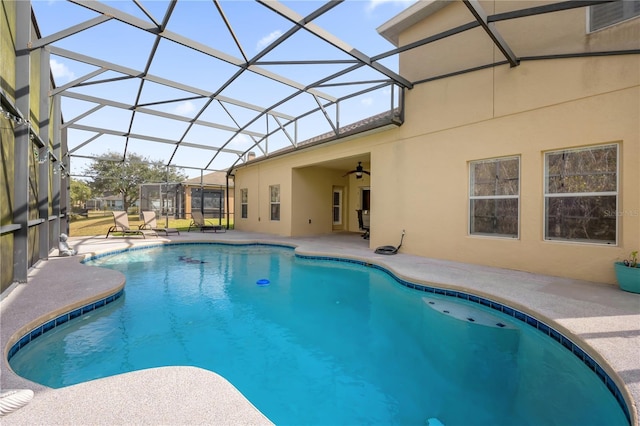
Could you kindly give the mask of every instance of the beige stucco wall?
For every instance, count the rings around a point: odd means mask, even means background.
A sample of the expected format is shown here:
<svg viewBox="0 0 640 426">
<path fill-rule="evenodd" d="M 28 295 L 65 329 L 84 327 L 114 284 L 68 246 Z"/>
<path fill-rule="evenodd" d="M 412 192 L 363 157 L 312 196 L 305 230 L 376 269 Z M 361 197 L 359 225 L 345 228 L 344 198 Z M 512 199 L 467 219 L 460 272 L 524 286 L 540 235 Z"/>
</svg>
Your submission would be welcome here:
<svg viewBox="0 0 640 426">
<path fill-rule="evenodd" d="M 495 22 L 495 29 L 518 58 L 523 58 L 572 53 L 633 49 L 640 49 L 640 26 L 637 18 L 593 33 L 588 32 L 587 8 L 577 8 L 560 12 Z M 413 49 L 408 53 L 403 54 L 400 61 L 400 73 L 411 81 L 418 81 L 465 69 L 487 65 L 506 60 L 482 28 L 477 27 L 451 37 Z M 434 13 L 426 19 L 408 28 L 399 35 L 399 46 L 406 45 L 474 21 L 473 17 L 465 5 L 458 1 L 450 4 Z M 501 0 L 499 1 L 481 1 L 480 4 L 487 15 L 491 15 L 540 6 L 558 1 L 522 0 L 511 1 Z"/>
<path fill-rule="evenodd" d="M 371 186 L 371 247 L 397 243 L 402 229 L 407 230 L 402 252 L 431 257 L 609 283 L 614 283 L 613 261 L 622 259 L 640 245 L 640 58 L 635 55 L 526 61 L 513 68 L 505 65 L 420 84 L 406 92 L 405 123 L 400 127 L 261 162 L 236 170 L 236 189 L 249 188 L 249 219 L 236 221 L 238 229 L 289 235 L 308 235 L 331 232 L 331 189 L 344 181 L 348 230 L 356 232 L 359 186 Z M 606 245 L 544 240 L 544 155 L 546 151 L 611 143 L 619 143 L 619 200 L 618 245 Z M 514 155 L 520 156 L 520 204 L 519 239 L 470 236 L 468 232 L 469 200 L 469 161 Z M 560 13 L 543 26 L 540 16 L 535 18 L 544 42 L 549 39 L 545 31 L 564 31 L 556 20 L 578 13 L 579 23 L 568 25 L 568 51 L 582 38 L 585 50 L 638 43 L 638 38 L 629 41 L 629 35 L 637 34 L 640 18 L 621 25 L 617 31 L 607 30 L 597 33 L 600 45 L 594 47 L 594 37 L 585 35 L 585 10 Z M 357 181 L 325 165 L 332 161 L 364 154 L 369 155 L 370 180 Z M 468 13 L 461 4 L 437 12 L 445 23 L 412 27 L 400 36 L 414 40 L 458 22 L 468 22 L 455 11 Z M 400 67 L 416 80 L 446 69 L 445 60 L 428 62 L 418 54 L 404 54 Z M 268 184 L 281 183 L 282 216 L 279 223 L 268 222 Z M 480 56 L 498 57 L 493 47 L 464 38 Z M 451 44 L 429 46 L 431 56 L 451 60 Z M 521 49 L 528 49 L 525 42 L 520 42 Z M 260 223 L 254 212 L 259 209 Z"/>
<path fill-rule="evenodd" d="M 640 72 L 638 57 L 613 58 L 592 68 L 592 59 L 570 59 L 560 68 L 551 61 L 526 64 L 509 72 L 509 78 L 493 82 L 491 70 L 417 86 L 407 98 L 407 120 L 399 132 L 402 138 L 372 151 L 372 227 L 371 247 L 397 239 L 398 230 L 391 223 L 402 223 L 407 232 L 403 247 L 405 251 L 426 256 L 577 278 L 608 282 L 614 282 L 612 261 L 623 257 L 640 245 L 640 139 L 640 92 L 638 79 Z M 618 246 L 543 241 L 544 210 L 543 188 L 544 152 L 549 150 L 609 143 L 620 142 L 620 218 Z M 468 161 L 519 154 L 521 161 L 520 239 L 512 239 L 468 236 Z M 592 69 L 580 95 L 576 78 L 585 67 Z M 464 91 L 476 107 L 471 111 L 458 107 L 461 95 Z M 529 74 L 549 74 L 545 67 L 556 68 L 555 78 L 534 80 Z M 441 96 L 437 107 L 423 99 L 447 91 L 447 96 Z M 610 75 L 620 76 L 617 89 L 611 87 Z M 602 94 L 592 95 L 597 89 L 593 86 L 600 86 Z M 405 206 L 392 212 L 388 206 Z M 526 98 L 526 107 L 515 97 Z M 576 99 L 562 98 L 559 92 Z M 476 85 L 464 80 L 476 80 Z"/>
</svg>

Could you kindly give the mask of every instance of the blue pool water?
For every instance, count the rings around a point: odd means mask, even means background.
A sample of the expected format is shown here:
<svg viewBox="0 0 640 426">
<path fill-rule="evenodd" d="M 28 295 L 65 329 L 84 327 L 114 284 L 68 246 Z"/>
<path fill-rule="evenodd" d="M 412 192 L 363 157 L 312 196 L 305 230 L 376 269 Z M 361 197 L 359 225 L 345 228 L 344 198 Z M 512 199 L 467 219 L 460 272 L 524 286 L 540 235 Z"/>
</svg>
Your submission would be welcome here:
<svg viewBox="0 0 640 426">
<path fill-rule="evenodd" d="M 473 303 L 405 288 L 379 269 L 344 262 L 311 260 L 296 257 L 291 249 L 261 246 L 200 245 L 193 244 L 150 248 L 99 258 L 87 264 L 120 270 L 128 277 L 124 296 L 110 304 L 55 328 L 19 350 L 10 360 L 11 367 L 24 378 L 55 388 L 131 371 L 160 366 L 189 365 L 211 370 L 226 378 L 272 421 L 280 425 L 420 425 L 441 423 L 445 425 L 625 425 L 629 423 L 614 397 L 588 367 L 553 339 L 513 318 Z"/>
</svg>

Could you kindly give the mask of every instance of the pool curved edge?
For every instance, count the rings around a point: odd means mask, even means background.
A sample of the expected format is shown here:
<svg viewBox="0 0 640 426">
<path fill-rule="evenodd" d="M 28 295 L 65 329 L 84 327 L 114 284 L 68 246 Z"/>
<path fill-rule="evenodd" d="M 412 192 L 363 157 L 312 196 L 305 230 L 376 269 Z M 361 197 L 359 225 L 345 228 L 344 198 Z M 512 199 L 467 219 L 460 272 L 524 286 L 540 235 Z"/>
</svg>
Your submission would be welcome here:
<svg viewBox="0 0 640 426">
<path fill-rule="evenodd" d="M 48 388 L 25 379 L 14 373 L 9 364 L 9 359 L 20 349 L 32 340 L 62 324 L 85 313 L 114 301 L 122 294 L 125 284 L 125 276 L 119 272 L 100 268 L 89 268 L 81 263 L 81 256 L 65 258 L 53 258 L 35 265 L 30 272 L 30 282 L 15 284 L 3 294 L 1 318 L 0 338 L 3 353 L 2 370 L 0 385 L 2 389 L 25 387 L 38 390 Z M 64 281 L 65 285 L 59 286 L 60 281 Z"/>
<path fill-rule="evenodd" d="M 585 340 L 553 319 L 524 305 L 496 295 L 465 287 L 461 285 L 455 285 L 426 281 L 414 276 L 407 276 L 386 263 L 384 258 L 374 259 L 342 254 L 338 257 L 313 250 L 306 250 L 297 246 L 296 256 L 307 259 L 344 262 L 356 264 L 377 269 L 387 274 L 399 284 L 411 289 L 418 291 L 465 300 L 503 313 L 512 317 L 529 326 L 533 327 L 562 345 L 590 369 L 608 389 L 620 406 L 630 425 L 638 426 L 637 406 L 625 382 L 616 371 L 602 355 Z"/>
<path fill-rule="evenodd" d="M 125 283 L 124 276 L 118 272 L 102 268 L 84 265 L 85 261 L 128 251 L 148 249 L 153 247 L 168 245 L 202 244 L 213 245 L 253 245 L 274 246 L 294 249 L 297 256 L 302 258 L 353 263 L 368 267 L 373 267 L 386 273 L 401 285 L 419 291 L 467 300 L 504 313 L 539 330 L 555 340 L 585 363 L 605 385 L 620 405 L 628 420 L 630 425 L 638 425 L 637 407 L 624 381 L 601 354 L 580 337 L 554 320 L 524 305 L 498 296 L 462 286 L 424 281 L 419 278 L 401 273 L 382 260 L 344 254 L 338 256 L 321 251 L 306 249 L 297 244 L 263 240 L 234 241 L 163 241 L 121 249 L 109 250 L 66 259 L 81 268 L 92 268 L 110 276 L 108 281 L 119 275 L 120 281 L 117 285 L 107 290 L 88 295 L 83 299 L 53 310 L 27 323 L 11 334 L 8 341 L 4 339 L 3 366 L 22 381 L 33 385 L 37 388 L 49 389 L 16 375 L 10 367 L 8 361 L 21 348 L 37 337 L 69 320 L 115 301 L 123 294 Z M 40 334 L 37 329 L 44 329 Z M 49 328 L 44 331 L 45 324 Z M 3 388 L 7 388 L 2 380 Z"/>
</svg>

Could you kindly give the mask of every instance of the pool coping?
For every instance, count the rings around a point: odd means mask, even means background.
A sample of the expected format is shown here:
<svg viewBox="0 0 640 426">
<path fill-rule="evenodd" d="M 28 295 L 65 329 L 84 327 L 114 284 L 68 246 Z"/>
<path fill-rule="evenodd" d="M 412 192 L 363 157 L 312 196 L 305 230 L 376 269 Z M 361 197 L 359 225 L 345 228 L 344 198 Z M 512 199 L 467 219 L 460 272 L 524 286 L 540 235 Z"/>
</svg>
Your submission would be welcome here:
<svg viewBox="0 0 640 426">
<path fill-rule="evenodd" d="M 599 350 L 593 346 L 579 334 L 543 313 L 508 298 L 504 298 L 494 293 L 481 291 L 477 288 L 470 288 L 445 282 L 435 282 L 424 277 L 416 277 L 413 272 L 395 260 L 412 256 L 402 255 L 390 257 L 372 254 L 368 248 L 360 253 L 330 249 L 316 245 L 304 239 L 291 239 L 269 236 L 261 236 L 252 239 L 249 233 L 243 233 L 243 238 L 233 239 L 228 239 L 218 236 L 213 239 L 208 237 L 206 241 L 199 239 L 192 240 L 168 239 L 159 240 L 142 244 L 125 244 L 123 248 L 117 249 L 109 248 L 88 253 L 83 257 L 49 260 L 47 263 L 51 262 L 70 261 L 82 267 L 88 267 L 80 264 L 81 260 L 94 256 L 98 257 L 111 254 L 115 251 L 124 251 L 128 248 L 138 249 L 165 244 L 195 243 L 248 244 L 262 244 L 284 246 L 293 248 L 298 256 L 336 260 L 349 261 L 369 266 L 374 265 L 390 274 L 401 284 L 417 285 L 422 292 L 426 288 L 439 288 L 446 295 L 457 297 L 462 294 L 470 294 L 488 302 L 492 309 L 491 303 L 508 307 L 525 314 L 525 323 L 536 321 L 555 330 L 566 338 L 571 341 L 574 346 L 567 348 L 566 341 L 555 339 L 584 361 L 585 354 L 602 367 L 602 371 L 612 380 L 619 392 L 618 402 L 622 396 L 630 412 L 631 424 L 637 425 L 638 417 L 636 399 L 632 393 L 628 381 L 624 380 L 610 364 L 609 360 L 602 356 Z M 24 337 L 18 335 L 18 330 L 7 340 L 3 329 L 2 337 L 3 351 L 3 367 L 2 382 L 3 386 L 8 372 L 13 373 L 10 369 L 6 371 L 6 363 L 7 357 L 13 345 Z M 121 290 L 124 285 L 123 279 L 121 283 L 110 288 L 111 294 L 100 292 L 94 294 L 93 300 L 85 300 L 86 304 L 96 304 Z M 488 272 L 510 275 L 508 276 L 524 274 L 516 271 L 507 271 L 475 266 L 476 272 Z M 61 314 L 72 310 L 63 308 L 57 310 L 57 315 L 49 313 L 48 322 Z M 35 327 L 38 320 L 34 320 L 20 328 L 26 333 L 29 326 Z M 440 265 L 444 267 L 461 266 L 452 262 L 446 262 Z M 558 280 L 552 277 L 542 282 Z M 12 418 L 4 416 L 3 420 Z M 436 260 L 435 264 L 443 262 Z M 609 288 L 600 286 L 601 289 Z"/>
</svg>

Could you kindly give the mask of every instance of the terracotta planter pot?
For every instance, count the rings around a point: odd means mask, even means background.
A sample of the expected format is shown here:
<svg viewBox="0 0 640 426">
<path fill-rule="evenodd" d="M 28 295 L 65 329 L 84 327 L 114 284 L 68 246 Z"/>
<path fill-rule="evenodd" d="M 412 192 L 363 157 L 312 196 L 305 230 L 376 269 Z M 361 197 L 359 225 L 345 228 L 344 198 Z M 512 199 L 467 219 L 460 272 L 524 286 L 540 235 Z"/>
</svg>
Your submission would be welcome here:
<svg viewBox="0 0 640 426">
<path fill-rule="evenodd" d="M 635 268 L 629 267 L 625 265 L 621 262 L 615 262 L 614 266 L 619 287 L 625 291 L 636 293 L 640 293 L 640 268 L 636 267 Z"/>
</svg>

